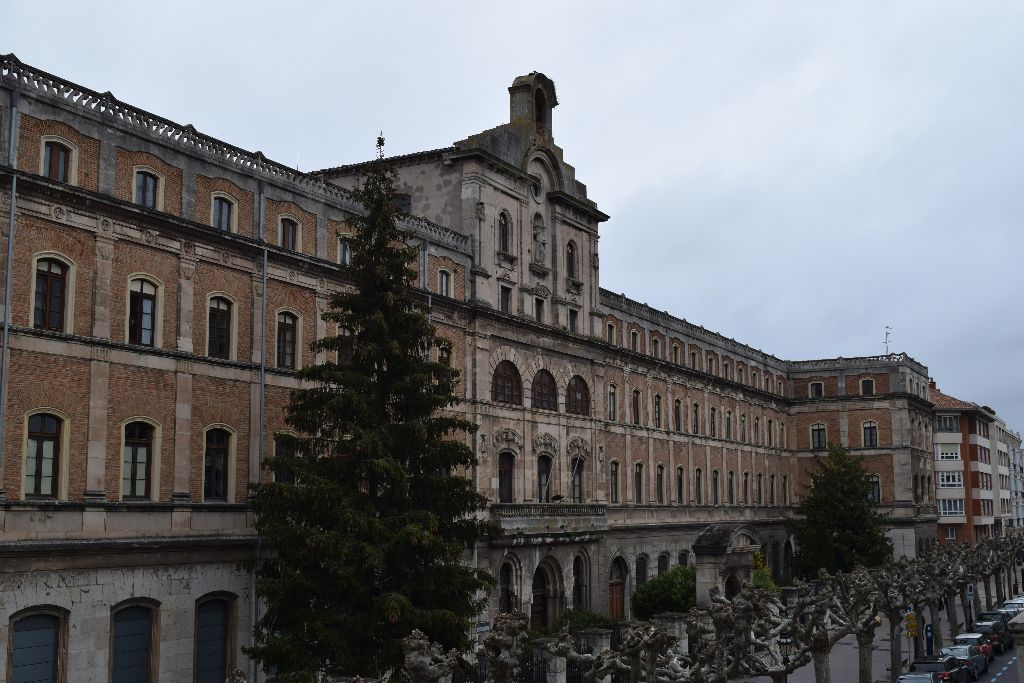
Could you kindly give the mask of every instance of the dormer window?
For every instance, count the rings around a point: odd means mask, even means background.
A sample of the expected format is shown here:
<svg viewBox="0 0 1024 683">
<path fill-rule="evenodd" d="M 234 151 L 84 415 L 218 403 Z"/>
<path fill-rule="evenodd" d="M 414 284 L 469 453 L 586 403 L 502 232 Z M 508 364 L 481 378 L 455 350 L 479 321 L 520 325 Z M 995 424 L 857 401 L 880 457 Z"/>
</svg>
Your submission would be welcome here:
<svg viewBox="0 0 1024 683">
<path fill-rule="evenodd" d="M 873 396 L 875 392 L 874 389 L 874 379 L 862 379 L 861 382 L 861 394 L 865 396 Z"/>
</svg>

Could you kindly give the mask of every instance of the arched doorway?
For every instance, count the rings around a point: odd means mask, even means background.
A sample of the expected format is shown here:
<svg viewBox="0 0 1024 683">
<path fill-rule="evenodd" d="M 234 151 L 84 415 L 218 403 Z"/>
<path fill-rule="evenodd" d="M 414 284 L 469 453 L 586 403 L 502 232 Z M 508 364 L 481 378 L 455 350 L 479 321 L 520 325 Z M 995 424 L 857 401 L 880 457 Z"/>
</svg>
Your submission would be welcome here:
<svg viewBox="0 0 1024 683">
<path fill-rule="evenodd" d="M 609 609 L 609 617 L 617 621 L 622 621 L 625 617 L 625 583 L 628 570 L 625 563 L 621 557 L 614 560 L 611 566 L 609 577 L 608 589 Z"/>
<path fill-rule="evenodd" d="M 499 611 L 502 613 L 509 613 L 515 608 L 516 604 L 514 585 L 514 571 L 512 566 L 508 561 L 502 564 L 499 573 Z"/>
<path fill-rule="evenodd" d="M 549 583 L 546 574 L 542 568 L 538 568 L 534 575 L 532 585 L 532 596 L 530 622 L 530 627 L 535 630 L 540 629 L 545 629 L 548 625 L 548 605 Z"/>
<path fill-rule="evenodd" d="M 725 596 L 728 600 L 734 598 L 740 591 L 740 582 L 735 574 L 735 573 L 729 575 L 725 582 Z"/>
</svg>

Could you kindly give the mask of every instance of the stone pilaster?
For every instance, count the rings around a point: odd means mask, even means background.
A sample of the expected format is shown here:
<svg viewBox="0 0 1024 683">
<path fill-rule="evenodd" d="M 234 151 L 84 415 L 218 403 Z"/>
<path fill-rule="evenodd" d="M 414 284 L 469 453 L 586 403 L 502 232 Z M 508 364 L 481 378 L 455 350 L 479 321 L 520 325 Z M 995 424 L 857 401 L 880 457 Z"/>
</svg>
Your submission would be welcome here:
<svg viewBox="0 0 1024 683">
<path fill-rule="evenodd" d="M 115 240 L 112 236 L 112 227 L 109 220 L 105 219 L 101 222 L 101 232 L 96 235 L 95 246 L 92 309 L 92 336 L 108 339 L 112 338 L 111 321 L 111 292 L 112 260 L 115 248 Z"/>
<path fill-rule="evenodd" d="M 108 434 L 107 423 L 109 388 L 109 363 L 106 359 L 107 348 L 95 348 L 93 352 L 93 359 L 90 364 L 90 391 L 85 496 L 87 501 L 101 502 L 106 499 L 105 480 L 106 453 Z"/>
<path fill-rule="evenodd" d="M 194 323 L 194 279 L 196 268 L 196 263 L 194 259 L 184 255 L 180 260 L 179 267 L 178 296 L 178 325 L 177 348 L 182 351 L 192 353 L 196 347 L 193 337 Z M 201 352 L 205 352 L 204 345 L 200 342 Z"/>
<path fill-rule="evenodd" d="M 173 497 L 176 502 L 187 502 L 191 501 L 190 486 L 192 425 L 192 400 L 193 378 L 191 373 L 178 371 L 176 375 L 175 439 L 174 458 L 174 474 Z"/>
</svg>

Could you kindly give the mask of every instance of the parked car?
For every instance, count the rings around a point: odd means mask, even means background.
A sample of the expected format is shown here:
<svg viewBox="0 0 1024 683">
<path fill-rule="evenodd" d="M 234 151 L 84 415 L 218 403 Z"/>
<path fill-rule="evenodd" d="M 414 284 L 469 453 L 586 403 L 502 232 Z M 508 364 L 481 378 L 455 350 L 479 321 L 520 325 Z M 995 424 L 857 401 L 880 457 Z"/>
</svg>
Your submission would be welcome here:
<svg viewBox="0 0 1024 683">
<path fill-rule="evenodd" d="M 941 649 L 940 654 L 954 656 L 970 670 L 972 680 L 977 680 L 980 676 L 988 671 L 989 663 L 989 659 L 978 647 L 971 645 L 955 645 Z"/>
<path fill-rule="evenodd" d="M 918 673 L 904 674 L 897 679 L 897 683 L 936 683 L 940 680 L 937 673 L 931 672 L 922 672 Z"/>
<path fill-rule="evenodd" d="M 992 621 L 990 622 L 977 622 L 970 627 L 970 631 L 982 634 L 989 637 L 997 654 L 1001 654 L 1007 650 L 1012 648 L 1014 644 L 1012 635 L 999 621 Z"/>
<path fill-rule="evenodd" d="M 997 609 L 999 611 L 1012 614 L 1013 617 L 1024 611 L 1024 601 L 1016 600 L 1009 600 Z"/>
<path fill-rule="evenodd" d="M 977 647 L 986 657 L 988 661 L 994 660 L 994 649 L 991 643 L 984 634 L 974 633 L 963 633 L 956 636 L 953 640 L 954 646 L 964 646 L 964 645 Z"/>
<path fill-rule="evenodd" d="M 970 670 L 955 657 L 947 655 L 939 655 L 915 659 L 910 668 L 910 672 L 933 672 L 938 674 L 937 679 L 946 683 L 970 683 L 972 679 Z"/>
<path fill-rule="evenodd" d="M 978 614 L 977 619 L 978 622 L 994 621 L 998 621 L 1003 624 L 1004 628 L 1009 628 L 1009 622 L 1012 618 L 1007 613 L 999 611 L 986 611 Z"/>
</svg>

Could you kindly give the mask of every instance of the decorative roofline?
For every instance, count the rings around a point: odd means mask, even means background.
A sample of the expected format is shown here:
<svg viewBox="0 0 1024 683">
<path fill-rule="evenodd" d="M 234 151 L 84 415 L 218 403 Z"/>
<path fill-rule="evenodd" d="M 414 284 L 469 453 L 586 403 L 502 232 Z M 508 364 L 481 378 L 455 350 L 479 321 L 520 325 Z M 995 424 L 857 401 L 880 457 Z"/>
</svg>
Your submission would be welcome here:
<svg viewBox="0 0 1024 683">
<path fill-rule="evenodd" d="M 791 370 L 807 370 L 820 368 L 847 367 L 854 367 L 866 365 L 906 365 L 928 377 L 928 368 L 905 353 L 892 353 L 884 355 L 845 358 L 841 357 L 828 359 L 793 361 L 788 361 Z"/>
<path fill-rule="evenodd" d="M 0 84 L 45 99 L 54 100 L 62 106 L 105 119 L 107 123 L 118 123 L 128 129 L 154 136 L 164 143 L 180 147 L 188 154 L 205 154 L 220 162 L 237 167 L 243 173 L 274 181 L 291 183 L 307 194 L 338 203 L 340 208 L 351 213 L 360 213 L 360 207 L 353 201 L 349 190 L 326 181 L 316 173 L 305 173 L 266 158 L 261 151 L 251 152 L 199 132 L 192 124 L 183 125 L 120 101 L 111 92 L 101 93 L 28 65 L 11 53 L 0 55 Z M 410 216 L 400 222 L 418 237 L 429 235 L 436 240 L 450 245 L 468 254 L 470 250 L 469 237 L 419 217 Z"/>
</svg>

